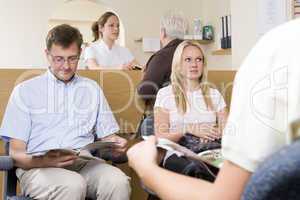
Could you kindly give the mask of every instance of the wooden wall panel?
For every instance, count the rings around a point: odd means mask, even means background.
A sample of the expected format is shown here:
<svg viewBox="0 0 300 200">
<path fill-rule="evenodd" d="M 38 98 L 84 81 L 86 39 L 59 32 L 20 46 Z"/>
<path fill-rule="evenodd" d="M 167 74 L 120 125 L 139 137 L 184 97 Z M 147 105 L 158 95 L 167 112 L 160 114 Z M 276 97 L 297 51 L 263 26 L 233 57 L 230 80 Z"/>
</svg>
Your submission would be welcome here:
<svg viewBox="0 0 300 200">
<path fill-rule="evenodd" d="M 138 124 L 141 118 L 143 111 L 143 103 L 138 97 L 136 92 L 136 88 L 141 79 L 141 71 L 132 71 L 110 70 L 103 70 L 99 72 L 99 83 L 103 89 L 106 97 L 114 114 L 121 128 L 122 132 L 127 133 L 131 133 L 136 132 Z"/>
<path fill-rule="evenodd" d="M 212 86 L 217 88 L 223 96 L 227 105 L 228 108 L 230 108 L 231 97 L 233 85 L 233 82 L 236 72 L 235 70 L 210 70 L 208 73 L 208 80 L 209 82 Z"/>
<path fill-rule="evenodd" d="M 136 87 L 141 78 L 141 72 L 139 71 L 100 70 L 79 70 L 80 75 L 93 79 L 102 86 L 105 95 L 114 113 L 116 118 L 121 126 L 121 131 L 127 133 L 134 132 L 139 121 L 143 110 L 143 104 L 136 94 Z M 34 76 L 38 75 L 46 71 L 45 70 L 27 69 L 0 69 L 0 122 L 1 122 L 6 105 L 11 92 L 15 85 Z M 213 87 L 217 87 L 222 94 L 223 94 L 228 107 L 231 99 L 232 83 L 235 75 L 235 71 L 221 70 L 210 70 L 208 74 L 208 78 Z M 140 183 L 134 172 L 126 165 L 120 166 L 128 175 L 132 177 L 132 187 L 133 185 L 132 199 L 139 200 L 146 199 L 146 193 L 140 188 Z M 0 140 L 0 154 L 3 155 L 3 144 Z M 2 186 L 2 175 L 4 174 L 0 171 L 0 186 Z M 2 191 L 2 187 L 0 189 L 0 195 Z M 124 105 L 127 105 L 124 109 Z M 135 141 L 131 141 L 132 144 Z"/>
<path fill-rule="evenodd" d="M 121 128 L 120 133 L 131 133 L 136 131 L 137 124 L 141 118 L 142 113 L 143 109 L 137 109 L 143 107 L 143 103 L 137 98 L 135 89 L 141 78 L 141 72 L 139 71 L 104 70 L 103 71 L 95 70 L 79 70 L 78 73 L 82 76 L 84 76 L 96 81 L 103 89 L 105 95 L 111 107 L 114 112 L 116 118 L 119 123 Z M 45 70 L 23 69 L 0 69 L 0 118 L 1 122 L 11 92 L 14 87 L 19 83 L 23 81 L 45 72 Z"/>
<path fill-rule="evenodd" d="M 136 87 L 141 79 L 141 71 L 131 71 L 109 70 L 78 70 L 79 74 L 96 81 L 103 89 L 105 95 L 115 116 L 121 127 L 121 133 L 130 133 L 135 132 L 143 111 L 143 102 L 138 97 L 136 93 Z M 23 81 L 45 72 L 45 70 L 27 69 L 0 69 L 0 119 L 1 121 L 11 92 L 15 85 Z M 232 83 L 235 75 L 235 71 L 221 70 L 210 70 L 208 73 L 208 78 L 209 82 L 213 87 L 217 87 L 223 95 L 228 106 L 230 106 L 232 87 Z"/>
</svg>

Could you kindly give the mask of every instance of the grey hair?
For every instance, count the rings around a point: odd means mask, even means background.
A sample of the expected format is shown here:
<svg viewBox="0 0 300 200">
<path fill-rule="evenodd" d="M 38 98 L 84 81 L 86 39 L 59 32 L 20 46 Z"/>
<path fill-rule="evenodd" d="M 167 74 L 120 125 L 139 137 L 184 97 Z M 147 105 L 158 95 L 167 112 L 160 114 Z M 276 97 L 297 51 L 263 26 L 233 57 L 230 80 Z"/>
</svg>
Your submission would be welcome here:
<svg viewBox="0 0 300 200">
<path fill-rule="evenodd" d="M 171 38 L 176 38 L 183 39 L 184 36 L 187 30 L 187 20 L 186 20 L 181 12 L 170 11 L 168 12 L 162 16 L 160 23 L 160 26 L 161 30 L 165 30 L 166 35 Z"/>
</svg>

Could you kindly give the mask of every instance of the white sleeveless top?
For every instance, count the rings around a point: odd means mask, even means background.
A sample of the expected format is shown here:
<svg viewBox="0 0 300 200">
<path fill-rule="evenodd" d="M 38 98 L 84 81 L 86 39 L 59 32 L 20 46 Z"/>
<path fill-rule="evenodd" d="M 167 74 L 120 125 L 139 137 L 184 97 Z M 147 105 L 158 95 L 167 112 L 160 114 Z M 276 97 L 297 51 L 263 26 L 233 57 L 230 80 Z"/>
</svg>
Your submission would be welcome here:
<svg viewBox="0 0 300 200">
<path fill-rule="evenodd" d="M 177 126 L 181 127 L 186 124 L 203 123 L 216 123 L 216 113 L 226 107 L 226 104 L 221 94 L 216 89 L 210 88 L 210 95 L 212 102 L 214 110 L 208 110 L 203 97 L 201 90 L 187 92 L 187 100 L 188 98 L 187 110 L 184 115 L 180 114 L 176 106 L 175 98 L 172 90 L 172 85 L 160 89 L 157 94 L 156 101 L 154 107 L 158 107 L 166 109 L 169 111 L 169 116 L 170 124 L 169 131 L 175 131 Z"/>
</svg>

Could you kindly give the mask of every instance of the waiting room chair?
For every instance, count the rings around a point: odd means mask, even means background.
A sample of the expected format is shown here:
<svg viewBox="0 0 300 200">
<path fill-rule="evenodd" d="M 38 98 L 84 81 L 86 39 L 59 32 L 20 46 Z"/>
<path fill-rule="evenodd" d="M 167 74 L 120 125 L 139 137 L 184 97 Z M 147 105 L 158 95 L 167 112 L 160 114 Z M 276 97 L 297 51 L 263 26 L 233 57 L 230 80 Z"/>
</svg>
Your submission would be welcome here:
<svg viewBox="0 0 300 200">
<path fill-rule="evenodd" d="M 271 156 L 260 166 L 258 168 L 251 177 L 251 178 L 246 187 L 242 197 L 243 200 L 293 200 L 300 199 L 300 139 L 290 145 L 284 147 L 279 151 L 275 153 Z"/>
<path fill-rule="evenodd" d="M 138 131 L 138 136 L 139 138 L 143 138 L 143 136 L 149 136 L 154 135 L 154 117 L 153 115 L 149 115 L 145 117 L 141 123 L 141 124 Z M 150 200 L 159 200 L 159 199 L 154 192 L 149 189 L 142 183 L 141 182 L 141 187 L 149 194 L 147 199 Z"/>
<path fill-rule="evenodd" d="M 146 116 L 141 123 L 141 124 L 138 131 L 138 137 L 149 136 L 154 135 L 154 116 L 152 115 L 148 115 L 150 116 Z"/>
<path fill-rule="evenodd" d="M 0 156 L 0 170 L 3 171 L 4 171 L 3 178 L 3 183 L 2 199 L 5 200 L 32 200 L 31 198 L 22 196 L 16 196 L 17 182 L 18 181 L 16 175 L 16 168 L 14 167 L 14 163 L 12 158 L 13 157 L 9 156 L 8 157 L 9 143 L 5 143 L 5 150 L 6 156 Z"/>
<path fill-rule="evenodd" d="M 9 152 L 9 143 L 5 142 L 5 151 L 6 155 L 4 156 L 0 156 L 0 171 L 4 171 L 3 180 L 3 184 L 2 199 L 5 200 L 33 200 L 32 198 L 23 196 L 17 196 L 17 190 L 16 192 L 17 186 L 17 182 L 18 180 L 16 174 L 16 167 L 14 167 L 14 163 L 12 157 L 8 156 Z M 127 158 L 125 154 L 119 157 L 113 157 L 111 153 L 107 153 L 103 154 L 96 152 L 91 153 L 95 156 L 100 157 L 105 160 L 110 161 L 111 161 L 113 166 L 114 165 L 121 164 L 127 162 Z"/>
</svg>

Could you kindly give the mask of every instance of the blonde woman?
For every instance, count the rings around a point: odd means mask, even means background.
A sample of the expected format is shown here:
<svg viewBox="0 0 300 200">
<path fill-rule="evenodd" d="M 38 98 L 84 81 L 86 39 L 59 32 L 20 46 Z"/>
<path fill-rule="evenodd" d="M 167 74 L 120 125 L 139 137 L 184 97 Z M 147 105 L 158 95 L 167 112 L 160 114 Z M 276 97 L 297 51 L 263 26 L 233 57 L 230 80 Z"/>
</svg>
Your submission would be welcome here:
<svg viewBox="0 0 300 200">
<path fill-rule="evenodd" d="M 176 142 L 180 140 L 184 134 L 189 133 L 199 138 L 203 142 L 213 141 L 220 139 L 224 123 L 226 122 L 227 116 L 227 111 L 225 102 L 218 90 L 210 87 L 207 82 L 207 69 L 205 64 L 205 60 L 203 52 L 199 44 L 191 41 L 183 41 L 177 48 L 174 54 L 171 77 L 171 85 L 170 85 L 159 90 L 154 107 L 154 123 L 156 136 L 166 138 Z"/>
<path fill-rule="evenodd" d="M 197 200 L 201 199 L 210 200 L 244 200 L 263 199 L 253 189 L 266 192 L 273 191 L 272 187 L 279 184 L 275 181 L 273 185 L 261 184 L 249 191 L 247 184 L 251 177 L 257 170 L 261 176 L 258 180 L 252 178 L 252 183 L 262 182 L 266 179 L 270 180 L 278 174 L 261 174 L 262 170 L 269 171 L 265 164 L 267 158 L 272 154 L 281 155 L 276 152 L 292 141 L 290 123 L 300 117 L 300 80 L 299 55 L 298 51 L 300 42 L 300 20 L 293 20 L 285 24 L 277 27 L 264 35 L 254 47 L 246 58 L 235 76 L 230 115 L 226 124 L 222 140 L 222 154 L 224 162 L 214 183 L 209 182 L 180 175 L 161 168 L 157 164 L 157 153 L 155 137 L 151 137 L 147 140 L 137 144 L 128 151 L 129 164 L 137 173 L 145 185 L 162 199 L 167 200 Z M 268 195 L 267 199 L 286 199 L 283 194 L 287 190 L 283 190 Z M 283 169 L 288 169 L 289 165 L 285 163 Z M 282 165 L 278 165 L 277 170 L 282 170 Z M 294 199 L 298 197 L 295 193 Z"/>
</svg>

